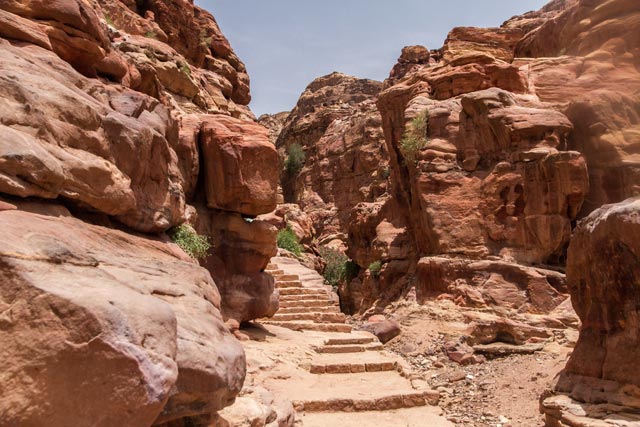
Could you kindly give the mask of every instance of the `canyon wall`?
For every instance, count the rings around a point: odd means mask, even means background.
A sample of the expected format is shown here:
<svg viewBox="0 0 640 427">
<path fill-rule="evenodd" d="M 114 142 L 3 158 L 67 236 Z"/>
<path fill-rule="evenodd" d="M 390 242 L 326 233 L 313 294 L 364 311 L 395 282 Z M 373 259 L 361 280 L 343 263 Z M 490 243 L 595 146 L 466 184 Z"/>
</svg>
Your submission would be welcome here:
<svg viewBox="0 0 640 427">
<path fill-rule="evenodd" d="M 359 277 L 342 287 L 343 306 L 354 312 L 363 312 L 372 307 L 381 307 L 413 290 L 418 301 L 440 296 L 468 305 L 505 307 L 534 312 L 548 312 L 561 302 L 568 291 L 562 274 L 569 240 L 576 221 L 604 203 L 616 202 L 638 194 L 640 79 L 638 68 L 639 12 L 628 0 L 609 1 L 553 1 L 539 11 L 512 18 L 499 28 L 454 28 L 441 49 L 431 51 L 418 45 L 405 48 L 377 97 L 377 109 L 381 116 L 386 148 L 379 161 L 390 166 L 387 195 L 373 200 L 351 199 L 349 225 L 340 229 L 347 234 L 347 253 L 360 267 Z M 378 260 L 383 265 L 379 274 L 372 274 L 367 267 Z M 321 186 L 307 179 L 305 190 L 309 194 Z"/>
<path fill-rule="evenodd" d="M 382 83 L 370 80 L 356 78 L 339 73 L 334 73 L 315 80 L 306 88 L 295 107 L 284 121 L 276 143 L 282 158 L 286 158 L 290 146 L 297 145 L 304 151 L 305 159 L 301 169 L 292 173 L 284 169 L 281 175 L 284 203 L 296 204 L 309 216 L 314 228 L 316 238 L 322 245 L 333 242 L 339 247 L 345 245 L 351 207 L 360 202 L 376 200 L 387 193 L 388 173 L 387 156 L 381 126 L 380 116 L 375 105 L 375 99 L 382 87 Z"/>
<path fill-rule="evenodd" d="M 0 380 L 0 419 L 7 425 L 187 426 L 208 425 L 214 413 L 232 402 L 242 386 L 245 368 L 242 348 L 222 323 L 229 318 L 240 322 L 273 314 L 279 306 L 273 279 L 262 271 L 275 251 L 275 227 L 254 218 L 275 209 L 278 177 L 277 154 L 265 128 L 257 124 L 249 108 L 249 76 L 211 15 L 188 0 L 93 0 L 29 1 L 1 0 L 0 9 L 0 224 L 4 237 L 0 253 L 2 284 L 0 288 L 0 359 L 4 367 Z M 213 244 L 200 266 L 168 239 L 165 233 L 187 221 Z"/>
<path fill-rule="evenodd" d="M 580 222 L 571 241 L 568 252 L 567 271 L 567 280 L 571 293 L 573 305 L 582 322 L 579 338 L 565 369 L 561 374 L 553 391 L 541 397 L 541 411 L 545 414 L 548 427 L 596 425 L 609 426 L 628 421 L 628 425 L 637 425 L 637 412 L 640 405 L 640 379 L 635 368 L 640 352 L 639 336 L 640 274 L 640 198 L 635 197 L 616 204 L 606 205 L 594 211 Z"/>
</svg>

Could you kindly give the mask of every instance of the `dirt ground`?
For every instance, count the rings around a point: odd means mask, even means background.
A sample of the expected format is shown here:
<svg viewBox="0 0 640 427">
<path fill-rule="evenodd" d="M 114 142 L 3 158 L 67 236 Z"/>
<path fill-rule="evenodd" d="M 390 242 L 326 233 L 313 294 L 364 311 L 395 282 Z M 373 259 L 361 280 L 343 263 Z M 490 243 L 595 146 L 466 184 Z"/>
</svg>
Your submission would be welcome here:
<svg viewBox="0 0 640 427">
<path fill-rule="evenodd" d="M 545 425 L 538 409 L 539 399 L 543 392 L 551 387 L 557 375 L 565 365 L 579 332 L 574 329 L 554 330 L 554 337 L 547 341 L 541 351 L 526 355 L 512 355 L 488 360 L 484 363 L 463 366 L 449 359 L 444 350 L 444 344 L 465 334 L 469 325 L 464 322 L 463 309 L 446 302 L 435 302 L 422 306 L 405 302 L 389 307 L 385 311 L 386 316 L 397 320 L 402 326 L 402 334 L 384 346 L 404 358 L 420 379 L 441 392 L 440 406 L 444 409 L 446 418 L 459 427 L 504 427 L 508 426 L 527 427 L 541 427 Z"/>
</svg>

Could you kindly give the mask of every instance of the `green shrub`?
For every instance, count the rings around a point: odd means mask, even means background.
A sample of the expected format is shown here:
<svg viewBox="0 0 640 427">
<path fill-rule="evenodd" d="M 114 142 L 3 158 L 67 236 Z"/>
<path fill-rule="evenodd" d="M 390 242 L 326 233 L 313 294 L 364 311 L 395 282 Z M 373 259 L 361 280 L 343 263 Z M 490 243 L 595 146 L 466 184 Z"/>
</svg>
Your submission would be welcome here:
<svg viewBox="0 0 640 427">
<path fill-rule="evenodd" d="M 368 268 L 369 271 L 373 277 L 379 277 L 381 271 L 382 265 L 381 261 L 375 261 L 370 264 Z"/>
<path fill-rule="evenodd" d="M 304 165 L 306 158 L 305 154 L 302 148 L 299 144 L 295 143 L 290 145 L 287 151 L 287 157 L 284 163 L 285 170 L 289 176 L 294 176 L 298 174 L 302 169 Z"/>
<path fill-rule="evenodd" d="M 155 39 L 157 39 L 157 34 L 155 32 L 151 31 L 147 31 L 145 34 L 145 37 Z"/>
<path fill-rule="evenodd" d="M 171 239 L 187 253 L 192 259 L 197 259 L 205 257 L 211 247 L 211 245 L 207 236 L 199 235 L 191 225 L 185 223 L 171 229 L 168 233 Z"/>
<path fill-rule="evenodd" d="M 404 158 L 407 163 L 415 163 L 416 159 L 416 154 L 426 146 L 428 142 L 427 134 L 428 134 L 429 121 L 428 110 L 425 110 L 412 119 L 404 133 L 403 137 L 400 144 L 400 150 Z"/>
<path fill-rule="evenodd" d="M 191 69 L 187 62 L 183 62 L 185 63 L 181 63 L 179 67 L 180 71 L 182 72 L 189 77 L 191 77 Z"/>
<path fill-rule="evenodd" d="M 343 253 L 334 249 L 326 247 L 322 247 L 320 250 L 320 254 L 326 264 L 323 272 L 323 276 L 327 284 L 336 287 L 340 284 L 339 283 L 347 278 L 347 272 L 350 261 L 348 257 Z"/>
<path fill-rule="evenodd" d="M 106 13 L 105 12 L 104 16 L 106 23 L 110 26 L 114 27 L 114 23 L 110 15 Z"/>
<path fill-rule="evenodd" d="M 289 225 L 287 228 L 280 230 L 277 235 L 277 246 L 280 248 L 285 249 L 293 253 L 298 256 L 302 255 L 303 249 L 302 245 L 299 242 L 298 238 L 293 231 Z"/>
</svg>

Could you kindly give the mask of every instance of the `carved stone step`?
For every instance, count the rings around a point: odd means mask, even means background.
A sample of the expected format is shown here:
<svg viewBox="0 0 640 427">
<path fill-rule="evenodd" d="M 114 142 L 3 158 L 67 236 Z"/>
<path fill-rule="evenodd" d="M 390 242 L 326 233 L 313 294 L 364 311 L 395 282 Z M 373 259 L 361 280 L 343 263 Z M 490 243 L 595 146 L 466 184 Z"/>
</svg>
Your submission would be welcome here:
<svg viewBox="0 0 640 427">
<path fill-rule="evenodd" d="M 379 351 L 384 349 L 383 345 L 379 343 L 373 343 L 366 345 L 326 345 L 318 348 L 315 350 L 319 353 L 344 354 L 347 353 L 359 353 L 369 351 Z"/>
<path fill-rule="evenodd" d="M 321 301 L 311 300 L 307 302 L 314 303 L 319 303 L 315 306 L 311 305 L 306 305 L 283 306 L 281 301 L 280 308 L 276 314 L 282 314 L 307 313 L 310 311 L 310 307 L 313 307 L 312 311 L 316 313 L 340 313 L 340 308 L 336 305 L 328 305 L 328 306 Z"/>
<path fill-rule="evenodd" d="M 321 296 L 328 300 L 329 296 L 325 290 L 317 288 L 283 288 L 279 290 L 280 296 L 302 295 L 307 297 L 312 295 Z"/>
<path fill-rule="evenodd" d="M 322 307 L 339 307 L 330 302 L 328 302 L 326 298 L 306 298 L 303 296 L 280 296 L 280 308 L 295 308 Z"/>
<path fill-rule="evenodd" d="M 316 323 L 308 321 L 278 321 L 266 320 L 261 323 L 263 323 L 286 328 L 298 331 L 302 331 L 307 330 L 311 331 L 332 332 L 343 332 L 347 333 L 352 331 L 352 326 L 342 323 Z"/>
<path fill-rule="evenodd" d="M 303 287 L 302 283 L 298 280 L 296 281 L 276 281 L 276 285 L 279 289 L 286 288 L 299 288 Z"/>
<path fill-rule="evenodd" d="M 313 321 L 319 323 L 344 323 L 347 317 L 342 313 L 321 313 L 317 312 L 297 313 L 283 313 L 277 312 L 272 318 L 272 320 L 277 321 Z"/>
</svg>

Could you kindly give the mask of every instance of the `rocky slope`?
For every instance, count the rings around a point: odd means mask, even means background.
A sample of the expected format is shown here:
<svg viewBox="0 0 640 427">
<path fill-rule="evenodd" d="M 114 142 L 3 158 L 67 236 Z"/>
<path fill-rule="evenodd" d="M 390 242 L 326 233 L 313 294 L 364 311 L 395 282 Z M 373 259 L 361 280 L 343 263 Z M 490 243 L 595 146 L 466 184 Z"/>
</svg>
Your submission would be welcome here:
<svg viewBox="0 0 640 427">
<path fill-rule="evenodd" d="M 248 75 L 212 16 L 188 0 L 102 0 L 24 1 L 0 0 L 0 197 L 2 201 L 0 224 L 5 238 L 1 247 L 0 328 L 3 370 L 0 386 L 0 419 L 3 425 L 207 426 L 215 412 L 231 403 L 243 384 L 245 367 L 243 351 L 224 325 L 223 320 L 245 321 L 275 313 L 278 302 L 272 278 L 261 271 L 276 252 L 274 227 L 253 218 L 276 208 L 277 152 L 247 106 L 250 100 Z M 199 267 L 163 234 L 186 221 L 208 237 L 213 245 Z"/>
</svg>

